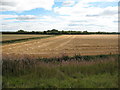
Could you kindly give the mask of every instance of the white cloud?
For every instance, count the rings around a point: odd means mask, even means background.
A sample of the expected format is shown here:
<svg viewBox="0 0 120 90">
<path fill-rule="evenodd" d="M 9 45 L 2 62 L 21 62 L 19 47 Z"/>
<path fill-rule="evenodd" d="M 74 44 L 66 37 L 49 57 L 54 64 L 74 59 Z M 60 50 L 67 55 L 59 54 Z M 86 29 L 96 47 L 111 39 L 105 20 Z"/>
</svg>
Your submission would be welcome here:
<svg viewBox="0 0 120 90">
<path fill-rule="evenodd" d="M 16 15 L 0 15 L 0 19 L 11 18 L 16 18 L 18 16 Z"/>
<path fill-rule="evenodd" d="M 119 0 L 78 0 L 85 3 L 96 2 L 119 2 Z"/>
<path fill-rule="evenodd" d="M 88 2 L 86 3 L 91 2 L 118 2 L 120 0 L 74 0 L 72 1 L 77 1 L 81 2 L 80 1 L 84 2 Z M 55 2 L 61 2 L 68 1 L 70 0 L 55 0 Z"/>
<path fill-rule="evenodd" d="M 19 15 L 21 16 L 17 16 L 16 19 L 19 20 L 30 20 L 38 18 L 37 17 L 33 15 Z"/>
<path fill-rule="evenodd" d="M 102 14 L 105 15 L 113 15 L 118 14 L 118 7 L 109 7 L 105 8 L 105 9 Z"/>
<path fill-rule="evenodd" d="M 53 28 L 61 30 L 68 24 L 62 23 L 54 23 L 56 24 L 45 22 L 17 22 L 15 23 L 6 23 L 5 25 L 5 22 L 2 26 L 2 31 L 7 31 L 5 30 L 9 31 L 7 30 L 12 30 L 16 31 L 20 29 L 22 29 L 32 31 L 34 30 L 39 31 L 43 31 L 53 29 L 55 29 Z"/>
<path fill-rule="evenodd" d="M 75 0 L 79 3 L 75 4 L 71 1 L 73 0 L 67 0 L 69 1 L 62 1 L 64 5 L 62 6 L 64 7 L 56 7 L 52 10 L 56 13 L 60 14 L 62 16 L 58 16 L 54 17 L 49 15 L 50 16 L 45 16 L 39 17 L 41 16 L 27 15 L 2 15 L 2 18 L 15 18 L 13 19 L 5 20 L 3 19 L 3 25 L 2 23 L 3 30 L 17 30 L 21 29 L 28 30 L 37 30 L 41 31 L 53 29 L 53 28 L 61 30 L 78 30 L 85 31 L 83 30 L 92 31 L 112 31 L 110 32 L 116 31 L 117 33 L 118 29 L 118 23 L 114 21 L 118 21 L 118 16 L 117 12 L 118 8 L 117 6 L 112 7 L 112 6 L 107 7 L 103 8 L 97 7 L 91 7 L 90 4 L 87 3 L 92 2 L 103 2 L 105 1 L 103 0 Z M 27 1 L 29 6 L 25 8 L 26 5 L 20 1 L 20 3 L 13 3 L 15 4 L 9 3 L 9 10 L 18 11 L 30 10 L 32 8 L 37 8 L 39 3 L 34 5 L 33 3 L 38 1 L 39 2 L 41 0 L 35 0 L 32 2 L 28 2 L 28 1 L 29 0 L 25 0 L 25 4 Z M 50 10 L 52 8 L 50 2 L 48 3 L 50 4 L 44 4 L 43 3 L 44 7 L 42 5 L 38 7 L 40 7 Z M 115 1 L 116 2 L 118 0 L 106 0 L 105 2 L 111 2 Z M 16 21 L 29 21 L 27 22 L 14 22 Z M 17 8 L 23 5 L 23 7 L 19 9 Z M 8 4 L 4 3 L 5 8 Z M 50 5 L 48 9 L 46 5 Z M 75 6 L 70 7 L 68 6 L 73 5 Z M 47 1 L 49 0 L 45 0 L 43 2 Z M 13 0 L 16 1 L 18 0 Z M 16 6 L 16 10 L 15 8 Z"/>
<path fill-rule="evenodd" d="M 118 21 L 118 7 L 116 6 L 113 7 L 111 6 L 103 8 L 99 7 L 94 7 L 90 6 L 89 2 L 104 2 L 103 0 L 80 0 L 77 4 L 72 7 L 55 7 L 54 10 L 55 12 L 60 14 L 63 15 L 68 15 L 66 16 L 59 16 L 62 18 L 67 21 L 69 21 L 68 27 L 65 28 L 75 30 L 80 30 L 97 31 L 116 31 L 116 32 L 118 31 L 118 27 L 117 22 L 115 23 L 114 21 Z M 118 0 L 106 0 L 105 2 L 116 2 L 116 4 Z M 78 22 L 70 22 L 72 21 L 80 21 Z M 84 22 L 81 21 L 86 21 Z"/>
<path fill-rule="evenodd" d="M 47 10 L 52 10 L 52 6 L 54 5 L 54 0 L 3 0 L 0 2 L 1 8 L 0 6 L 0 11 L 19 11 L 19 12 L 33 9 L 38 8 L 43 8 Z"/>
<path fill-rule="evenodd" d="M 12 21 L 16 19 L 17 20 L 24 20 L 22 21 L 27 20 L 37 19 L 37 16 L 33 15 L 0 15 L 0 19 L 4 21 L 5 19 L 7 19 L 5 20 L 10 19 L 10 20 L 7 21 Z M 11 18 L 12 18 L 13 19 L 11 19 Z"/>
<path fill-rule="evenodd" d="M 75 4 L 75 1 L 64 1 L 63 4 L 63 6 L 70 6 Z"/>
<path fill-rule="evenodd" d="M 68 24 L 69 23 L 64 20 L 64 22 L 59 18 L 57 18 L 49 16 L 44 16 L 39 18 L 37 17 L 36 19 L 28 20 L 30 19 L 26 20 L 26 18 L 25 21 L 26 21 L 28 22 L 22 22 L 21 23 L 21 19 L 19 20 L 18 18 L 17 20 L 16 17 L 20 17 L 21 16 L 13 16 L 15 15 L 11 16 L 12 15 L 8 16 L 10 15 L 5 16 L 7 15 L 3 15 L 4 17 L 1 25 L 0 26 L 2 26 L 2 31 L 6 31 L 7 29 L 7 31 L 12 30 L 16 31 L 17 30 L 22 29 L 31 31 L 34 30 L 42 31 L 47 30 L 53 29 L 53 28 L 61 30 L 65 27 L 67 27 Z M 9 17 L 14 17 L 15 19 L 3 20 L 6 18 L 11 18 Z M 31 15 L 28 15 L 24 16 L 24 17 L 29 16 Z M 23 15 L 22 17 L 23 18 Z M 24 20 L 23 20 L 22 21 L 23 21 L 24 21 Z M 17 21 L 19 22 L 16 22 Z"/>
</svg>

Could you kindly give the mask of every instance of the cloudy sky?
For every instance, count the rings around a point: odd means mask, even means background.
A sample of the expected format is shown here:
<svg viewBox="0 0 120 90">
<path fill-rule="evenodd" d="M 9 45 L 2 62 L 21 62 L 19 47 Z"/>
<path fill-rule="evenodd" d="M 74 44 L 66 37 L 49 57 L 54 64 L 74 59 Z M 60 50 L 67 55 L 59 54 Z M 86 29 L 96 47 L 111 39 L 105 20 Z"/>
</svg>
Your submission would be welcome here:
<svg viewBox="0 0 120 90">
<path fill-rule="evenodd" d="M 1 1 L 0 2 L 0 23 L 1 31 L 16 31 L 20 29 L 26 30 L 29 31 L 41 31 L 54 29 L 63 30 L 70 30 L 83 31 L 85 30 L 93 32 L 94 31 L 98 31 L 117 32 L 118 30 L 118 1 L 120 0 L 3 0 Z"/>
</svg>

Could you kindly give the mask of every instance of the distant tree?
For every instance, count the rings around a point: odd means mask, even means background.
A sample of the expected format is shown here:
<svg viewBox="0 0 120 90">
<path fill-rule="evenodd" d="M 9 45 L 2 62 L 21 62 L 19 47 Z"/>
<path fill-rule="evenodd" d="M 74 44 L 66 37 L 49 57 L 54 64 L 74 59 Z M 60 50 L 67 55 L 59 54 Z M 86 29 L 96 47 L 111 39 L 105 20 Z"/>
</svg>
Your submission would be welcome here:
<svg viewBox="0 0 120 90">
<path fill-rule="evenodd" d="M 47 34 L 46 30 L 45 32 L 44 30 L 43 34 Z"/>
<path fill-rule="evenodd" d="M 35 31 L 32 31 L 32 33 L 35 33 Z"/>
<path fill-rule="evenodd" d="M 51 29 L 53 30 L 41 31 L 42 32 L 38 31 L 29 31 L 19 30 L 15 32 L 2 32 L 2 34 L 52 34 L 56 35 L 65 34 L 74 34 L 72 35 L 77 34 L 120 34 L 120 32 L 100 32 L 102 31 L 95 32 L 81 31 L 71 31 L 73 30 L 65 31 L 66 30 L 59 31 L 56 29 Z"/>
<path fill-rule="evenodd" d="M 26 31 L 22 30 L 19 30 L 16 32 L 20 33 L 24 33 Z"/>
<path fill-rule="evenodd" d="M 87 31 L 83 31 L 83 34 L 88 34 L 88 32 Z"/>
<path fill-rule="evenodd" d="M 49 30 L 48 29 L 47 34 L 60 34 L 60 31 L 59 31 L 55 29 L 51 29 L 53 30 Z"/>
<path fill-rule="evenodd" d="M 50 30 L 53 32 L 58 32 L 58 30 L 54 29 Z"/>
</svg>

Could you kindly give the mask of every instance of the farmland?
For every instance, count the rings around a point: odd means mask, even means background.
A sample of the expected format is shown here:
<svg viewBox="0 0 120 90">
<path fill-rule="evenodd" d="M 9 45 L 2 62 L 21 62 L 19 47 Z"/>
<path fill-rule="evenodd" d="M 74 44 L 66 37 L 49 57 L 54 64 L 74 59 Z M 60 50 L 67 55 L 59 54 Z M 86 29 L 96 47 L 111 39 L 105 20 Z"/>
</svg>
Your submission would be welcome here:
<svg viewBox="0 0 120 90">
<path fill-rule="evenodd" d="M 3 34 L 2 37 L 2 39 L 0 40 L 5 41 L 10 40 L 23 39 L 28 38 L 37 37 L 48 36 L 50 35 L 35 35 L 25 34 L 21 35 L 23 34 Z"/>
<path fill-rule="evenodd" d="M 62 35 L 58 36 L 49 38 L 43 39 L 32 40 L 24 42 L 16 43 L 8 45 L 3 45 L 2 48 L 3 55 L 5 55 L 9 56 L 13 54 L 17 55 L 18 56 L 30 55 L 37 57 L 49 57 L 47 58 L 54 57 L 60 57 L 64 55 L 70 56 L 79 55 L 92 55 L 109 54 L 118 54 L 118 35 Z"/>
<path fill-rule="evenodd" d="M 118 61 L 119 57 L 118 48 L 118 35 L 59 35 L 57 36 L 39 39 L 35 39 L 22 42 L 13 43 L 7 44 L 2 45 L 2 50 L 3 68 L 3 88 L 118 88 Z"/>
</svg>

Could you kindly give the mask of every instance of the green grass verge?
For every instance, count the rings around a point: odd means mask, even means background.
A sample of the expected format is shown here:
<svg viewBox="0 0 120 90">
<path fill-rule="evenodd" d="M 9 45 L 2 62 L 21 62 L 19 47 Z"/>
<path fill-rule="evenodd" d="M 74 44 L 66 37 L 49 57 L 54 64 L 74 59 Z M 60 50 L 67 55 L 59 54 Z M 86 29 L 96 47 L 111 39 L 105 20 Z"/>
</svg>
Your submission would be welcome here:
<svg viewBox="0 0 120 90">
<path fill-rule="evenodd" d="M 103 54 L 104 58 L 99 56 L 91 56 L 92 58 L 88 60 L 88 58 L 84 58 L 84 60 L 83 61 L 75 59 L 75 58 L 71 60 L 67 59 L 68 60 L 64 59 L 62 61 L 52 62 L 47 62 L 47 63 L 38 59 L 38 60 L 21 60 L 3 60 L 3 88 L 118 88 L 118 55 L 110 55 L 105 57 Z M 85 57 L 87 56 L 82 56 Z"/>
<path fill-rule="evenodd" d="M 118 87 L 118 83 L 117 78 L 118 77 L 117 73 L 115 73 L 112 75 L 108 73 L 104 73 L 96 75 L 86 76 L 83 74 L 79 74 L 80 73 L 73 75 L 77 77 L 78 78 L 74 78 L 69 76 L 64 77 L 60 79 L 58 77 L 56 78 L 57 77 L 47 78 L 36 77 L 33 75 L 24 76 L 18 77 L 11 77 L 9 78 L 3 77 L 3 87 L 8 88 L 116 88 Z"/>
</svg>

